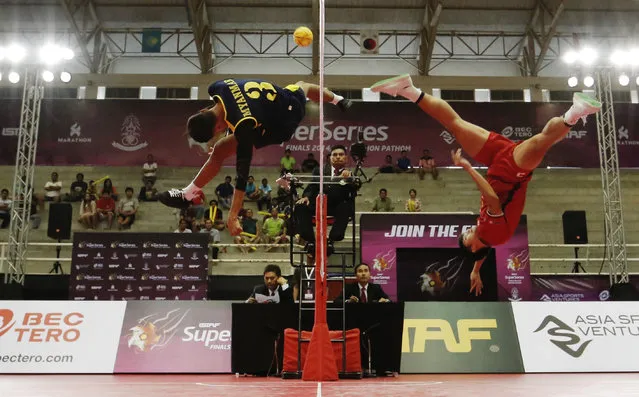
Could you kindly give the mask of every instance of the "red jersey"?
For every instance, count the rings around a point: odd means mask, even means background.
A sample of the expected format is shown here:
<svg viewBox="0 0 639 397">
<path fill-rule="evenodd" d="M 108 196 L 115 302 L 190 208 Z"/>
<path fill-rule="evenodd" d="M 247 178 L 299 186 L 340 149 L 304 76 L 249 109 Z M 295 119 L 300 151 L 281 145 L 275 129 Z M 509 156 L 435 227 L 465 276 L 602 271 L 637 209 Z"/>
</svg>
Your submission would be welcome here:
<svg viewBox="0 0 639 397">
<path fill-rule="evenodd" d="M 483 197 L 482 196 L 480 214 L 477 221 L 477 235 L 483 243 L 492 246 L 503 244 L 511 238 L 519 223 L 525 204 L 527 186 L 532 176 L 532 171 L 523 169 L 517 166 L 514 160 L 513 154 L 514 148 L 519 144 L 491 131 L 489 138 L 475 159 L 489 166 L 486 178 L 498 197 L 502 208 L 503 215 L 495 216 L 490 213 Z"/>
</svg>

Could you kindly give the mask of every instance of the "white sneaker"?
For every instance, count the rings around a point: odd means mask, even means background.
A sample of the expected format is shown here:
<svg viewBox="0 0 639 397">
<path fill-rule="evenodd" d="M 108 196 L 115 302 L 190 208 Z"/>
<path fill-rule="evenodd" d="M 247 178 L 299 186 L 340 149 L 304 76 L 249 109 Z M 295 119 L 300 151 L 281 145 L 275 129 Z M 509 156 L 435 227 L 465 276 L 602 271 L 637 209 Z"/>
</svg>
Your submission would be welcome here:
<svg viewBox="0 0 639 397">
<path fill-rule="evenodd" d="M 370 87 L 370 90 L 374 92 L 382 92 L 393 96 L 397 96 L 402 90 L 413 85 L 412 80 L 409 74 L 405 74 L 398 76 L 394 77 L 377 82 Z"/>
<path fill-rule="evenodd" d="M 575 111 L 574 115 L 582 120 L 585 126 L 586 120 L 588 115 L 593 114 L 599 111 L 602 107 L 601 103 L 594 98 L 584 93 L 580 92 L 575 92 L 573 96 L 573 107 Z"/>
</svg>

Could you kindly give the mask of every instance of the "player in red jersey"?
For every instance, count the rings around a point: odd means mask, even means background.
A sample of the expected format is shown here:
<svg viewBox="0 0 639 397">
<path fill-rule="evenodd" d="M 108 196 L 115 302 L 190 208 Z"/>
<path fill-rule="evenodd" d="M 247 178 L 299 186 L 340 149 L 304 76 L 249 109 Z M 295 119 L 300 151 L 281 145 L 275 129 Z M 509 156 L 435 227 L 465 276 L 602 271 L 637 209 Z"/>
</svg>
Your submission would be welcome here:
<svg viewBox="0 0 639 397">
<path fill-rule="evenodd" d="M 587 116 L 600 110 L 601 104 L 584 93 L 575 93 L 573 97 L 573 106 L 561 117 L 555 117 L 548 121 L 542 132 L 524 141 L 516 143 L 499 134 L 484 129 L 462 119 L 447 102 L 424 93 L 414 86 L 409 75 L 403 75 L 378 82 L 370 88 L 375 92 L 382 92 L 395 96 L 399 95 L 414 102 L 425 112 L 435 119 L 453 134 L 465 152 L 477 161 L 489 166 L 486 178 L 476 171 L 462 155 L 461 149 L 451 152 L 454 164 L 462 167 L 471 175 L 481 194 L 481 207 L 477 225 L 460 235 L 459 242 L 461 248 L 471 255 L 474 261 L 474 267 L 471 273 L 471 291 L 479 295 L 483 287 L 479 271 L 491 247 L 506 243 L 514 233 L 524 208 L 527 186 L 532 176 L 532 172 L 541 162 L 546 153 L 554 144 L 563 139 L 570 129 L 581 119 L 585 122 Z"/>
</svg>

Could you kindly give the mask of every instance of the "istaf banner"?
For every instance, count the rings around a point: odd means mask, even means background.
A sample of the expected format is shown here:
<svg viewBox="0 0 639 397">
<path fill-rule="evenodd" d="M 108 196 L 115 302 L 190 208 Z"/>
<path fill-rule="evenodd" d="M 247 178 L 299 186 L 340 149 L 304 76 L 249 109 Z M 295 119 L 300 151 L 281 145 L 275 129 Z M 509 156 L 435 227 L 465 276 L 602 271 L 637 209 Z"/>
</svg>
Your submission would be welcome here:
<svg viewBox="0 0 639 397">
<path fill-rule="evenodd" d="M 438 300 L 444 301 L 494 300 L 509 301 L 530 300 L 531 293 L 530 270 L 526 216 L 522 217 L 514 236 L 506 243 L 497 247 L 483 264 L 481 274 L 487 291 L 480 298 L 469 293 L 470 283 L 469 278 L 473 263 L 458 246 L 459 234 L 476 224 L 476 216 L 460 214 L 378 213 L 367 213 L 360 216 L 360 234 L 362 262 L 369 263 L 372 281 L 380 285 L 393 300 L 422 301 Z"/>
<path fill-rule="evenodd" d="M 162 166 L 201 166 L 208 156 L 194 141 L 189 141 L 184 133 L 187 117 L 212 103 L 208 101 L 76 100 L 43 100 L 37 154 L 37 165 L 83 165 L 138 166 L 146 160 L 147 154 L 152 153 Z M 326 152 L 331 145 L 342 144 L 348 146 L 361 136 L 368 149 L 366 165 L 375 166 L 382 165 L 386 154 L 395 158 L 405 149 L 415 165 L 424 148 L 428 148 L 439 166 L 451 165 L 450 150 L 459 146 L 454 137 L 433 119 L 410 102 L 357 102 L 345 113 L 333 106 L 326 106 L 325 123 L 321 132 L 325 138 Z M 569 108 L 570 103 L 452 103 L 453 107 L 464 119 L 516 141 L 527 139 L 539 133 L 550 118 L 561 115 Z M 551 149 L 540 166 L 596 168 L 600 167 L 595 120 L 592 116 L 585 126 L 580 123 L 570 131 L 566 137 Z M 311 151 L 317 156 L 320 130 L 315 112 L 309 111 L 289 142 L 257 150 L 252 161 L 254 166 L 278 166 L 285 149 L 291 149 L 299 164 Z M 639 143 L 639 104 L 614 104 L 620 167 L 639 167 L 639 157 L 633 153 Z M 20 114 L 20 100 L 0 100 L 0 165 L 14 165 Z M 234 157 L 224 163 L 229 166 L 234 164 Z"/>
<path fill-rule="evenodd" d="M 208 239 L 206 235 L 196 234 L 152 233 L 83 233 L 74 233 L 74 237 L 69 292 L 72 300 L 202 300 L 207 298 L 208 251 Z"/>
</svg>

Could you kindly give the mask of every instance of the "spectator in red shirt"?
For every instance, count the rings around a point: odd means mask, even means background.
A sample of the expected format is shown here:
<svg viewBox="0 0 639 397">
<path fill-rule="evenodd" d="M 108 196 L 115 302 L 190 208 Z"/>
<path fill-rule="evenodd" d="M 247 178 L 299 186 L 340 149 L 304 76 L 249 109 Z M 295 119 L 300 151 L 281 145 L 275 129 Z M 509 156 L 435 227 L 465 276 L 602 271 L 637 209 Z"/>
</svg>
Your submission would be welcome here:
<svg viewBox="0 0 639 397">
<path fill-rule="evenodd" d="M 111 229 L 115 215 L 115 202 L 111 195 L 110 191 L 103 191 L 101 198 L 97 202 L 97 209 L 98 221 L 101 222 L 107 220 L 108 229 Z"/>
</svg>

